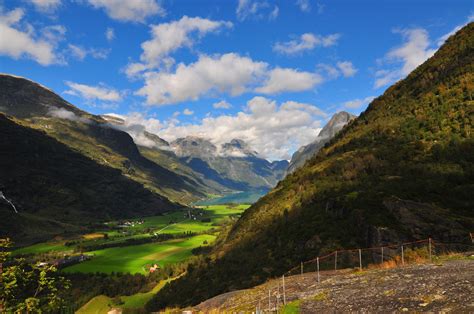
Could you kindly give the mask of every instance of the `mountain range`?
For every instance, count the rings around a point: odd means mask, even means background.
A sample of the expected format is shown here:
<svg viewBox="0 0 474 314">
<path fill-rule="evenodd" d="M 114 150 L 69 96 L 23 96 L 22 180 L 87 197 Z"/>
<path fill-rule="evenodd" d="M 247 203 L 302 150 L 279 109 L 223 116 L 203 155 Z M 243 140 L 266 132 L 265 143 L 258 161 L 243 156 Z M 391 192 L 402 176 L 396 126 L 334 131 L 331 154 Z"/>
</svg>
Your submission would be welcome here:
<svg viewBox="0 0 474 314">
<path fill-rule="evenodd" d="M 0 165 L 0 191 L 17 207 L 19 214 L 15 215 L 7 201 L 0 200 L 0 236 L 11 236 L 19 245 L 46 239 L 62 233 L 84 231 L 96 222 L 111 219 L 157 214 L 178 208 L 213 195 L 221 195 L 238 191 L 258 191 L 262 194 L 275 186 L 285 175 L 288 165 L 286 160 L 270 162 L 251 149 L 245 141 L 236 138 L 219 146 L 208 139 L 189 136 L 168 142 L 138 126 L 126 126 L 124 119 L 114 115 L 97 116 L 77 108 L 46 87 L 25 78 L 0 73 L 0 127 L 2 131 Z"/>
<path fill-rule="evenodd" d="M 210 256 L 199 261 L 183 276 L 169 284 L 157 294 L 147 306 L 148 311 L 155 311 L 167 307 L 193 305 L 221 293 L 250 287 L 263 282 L 268 278 L 281 275 L 301 262 L 339 249 L 359 247 L 370 247 L 410 240 L 433 238 L 437 241 L 470 244 L 469 232 L 474 231 L 474 142 L 472 135 L 474 120 L 474 23 L 470 23 L 448 39 L 435 54 L 402 80 L 387 89 L 383 95 L 373 100 L 362 114 L 343 129 L 314 156 L 279 182 L 275 188 L 248 209 L 228 232 L 223 232 Z"/>
</svg>

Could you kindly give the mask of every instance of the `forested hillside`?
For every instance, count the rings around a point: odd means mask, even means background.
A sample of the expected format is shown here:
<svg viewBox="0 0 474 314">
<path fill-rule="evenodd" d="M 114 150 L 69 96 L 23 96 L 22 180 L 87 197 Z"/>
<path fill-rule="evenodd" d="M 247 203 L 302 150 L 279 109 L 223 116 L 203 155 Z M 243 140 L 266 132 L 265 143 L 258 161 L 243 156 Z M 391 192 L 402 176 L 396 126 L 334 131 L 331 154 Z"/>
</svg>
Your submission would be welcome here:
<svg viewBox="0 0 474 314">
<path fill-rule="evenodd" d="M 470 23 L 453 36 L 428 60 L 411 73 L 407 78 L 395 84 L 371 103 L 366 111 L 323 148 L 318 155 L 284 180 L 265 197 L 248 209 L 215 250 L 212 259 L 205 260 L 188 270 L 187 275 L 167 286 L 148 305 L 148 310 L 156 310 L 167 306 L 196 304 L 219 293 L 252 286 L 272 276 L 280 275 L 301 261 L 338 248 L 365 247 L 402 240 L 432 237 L 447 242 L 460 242 L 468 240 L 468 232 L 474 230 L 474 141 L 472 137 L 474 119 L 474 23 Z"/>
</svg>

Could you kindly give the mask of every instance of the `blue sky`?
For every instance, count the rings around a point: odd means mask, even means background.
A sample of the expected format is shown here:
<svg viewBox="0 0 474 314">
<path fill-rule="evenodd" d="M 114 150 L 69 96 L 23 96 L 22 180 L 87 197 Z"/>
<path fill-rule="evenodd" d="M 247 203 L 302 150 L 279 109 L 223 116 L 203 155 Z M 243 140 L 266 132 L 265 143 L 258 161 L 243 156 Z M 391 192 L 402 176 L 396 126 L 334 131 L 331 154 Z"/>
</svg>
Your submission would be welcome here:
<svg viewBox="0 0 474 314">
<path fill-rule="evenodd" d="M 158 0 L 0 0 L 0 72 L 23 76 L 47 86 L 78 107 L 96 114 L 115 113 L 125 118 L 130 126 L 138 124 L 168 140 L 187 135 L 205 136 L 219 144 L 238 137 L 247 141 L 263 156 L 270 159 L 289 158 L 298 147 L 313 141 L 321 126 L 337 111 L 344 110 L 357 114 L 364 110 L 372 98 L 382 94 L 389 85 L 406 75 L 435 52 L 448 35 L 474 18 L 474 1 L 401 0 L 393 1 L 289 0 L 285 1 L 255 0 L 198 1 Z"/>
</svg>

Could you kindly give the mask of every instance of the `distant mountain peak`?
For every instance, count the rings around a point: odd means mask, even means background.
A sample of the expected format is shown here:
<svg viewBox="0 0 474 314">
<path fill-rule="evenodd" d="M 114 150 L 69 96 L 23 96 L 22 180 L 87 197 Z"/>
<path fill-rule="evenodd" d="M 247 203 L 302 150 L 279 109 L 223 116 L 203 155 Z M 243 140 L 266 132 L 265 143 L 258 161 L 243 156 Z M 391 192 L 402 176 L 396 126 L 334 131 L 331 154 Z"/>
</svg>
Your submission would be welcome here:
<svg viewBox="0 0 474 314">
<path fill-rule="evenodd" d="M 300 147 L 293 155 L 287 170 L 288 173 L 291 173 L 300 167 L 303 166 L 306 161 L 318 153 L 319 150 L 329 141 L 348 123 L 357 117 L 345 111 L 341 111 L 333 115 L 329 121 L 323 128 L 313 142 L 305 146 Z"/>
</svg>

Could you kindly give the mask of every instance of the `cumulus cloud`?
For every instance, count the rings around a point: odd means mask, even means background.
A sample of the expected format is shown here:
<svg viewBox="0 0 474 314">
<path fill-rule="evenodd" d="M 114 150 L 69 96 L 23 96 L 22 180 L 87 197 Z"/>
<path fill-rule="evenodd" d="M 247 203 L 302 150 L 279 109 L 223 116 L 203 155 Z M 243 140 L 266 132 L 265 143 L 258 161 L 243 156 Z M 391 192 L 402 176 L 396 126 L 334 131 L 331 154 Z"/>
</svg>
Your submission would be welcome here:
<svg viewBox="0 0 474 314">
<path fill-rule="evenodd" d="M 286 68 L 275 68 L 269 72 L 268 79 L 264 83 L 264 85 L 255 89 L 255 91 L 260 93 L 267 94 L 275 94 L 285 92 L 294 92 L 307 90 L 312 88 L 321 83 L 323 80 L 322 76 L 316 73 L 304 72 L 292 69 Z"/>
<path fill-rule="evenodd" d="M 82 117 L 76 115 L 75 113 L 64 108 L 50 107 L 47 114 L 50 116 L 55 117 L 62 119 L 79 122 L 86 123 L 88 123 L 87 124 L 91 122 L 89 119 Z"/>
<path fill-rule="evenodd" d="M 233 106 L 231 104 L 224 100 L 217 102 L 213 104 L 213 108 L 218 109 L 229 109 Z"/>
<path fill-rule="evenodd" d="M 187 108 L 183 110 L 183 114 L 186 115 L 193 115 L 194 113 L 195 112 Z"/>
<path fill-rule="evenodd" d="M 311 33 L 306 33 L 301 35 L 298 39 L 292 40 L 285 42 L 278 42 L 273 46 L 273 50 L 279 53 L 289 55 L 293 55 L 298 54 L 304 51 L 312 50 L 319 46 L 323 47 L 327 47 L 335 45 L 340 37 L 340 34 L 331 34 L 326 36 L 318 35 Z"/>
<path fill-rule="evenodd" d="M 342 62 L 337 62 L 337 66 L 344 77 L 351 77 L 355 75 L 358 70 L 353 66 L 352 62 L 348 61 L 340 61 Z"/>
<path fill-rule="evenodd" d="M 278 104 L 273 100 L 263 97 L 257 96 L 248 101 L 245 110 L 232 115 L 223 115 L 216 117 L 207 117 L 197 124 L 188 124 L 182 125 L 176 120 L 161 122 L 153 118 L 149 119 L 138 113 L 124 116 L 126 120 L 142 126 L 146 131 L 156 134 L 168 141 L 187 136 L 196 136 L 210 139 L 214 144 L 219 145 L 230 141 L 235 138 L 244 140 L 249 144 L 251 149 L 256 151 L 262 156 L 271 160 L 284 159 L 289 159 L 294 151 L 303 145 L 307 145 L 315 139 L 320 130 L 321 120 L 326 114 L 313 105 L 290 101 Z"/>
<path fill-rule="evenodd" d="M 255 62 L 247 57 L 242 57 L 237 54 L 231 53 L 220 56 L 211 56 L 201 55 L 197 62 L 187 65 L 181 63 L 177 67 L 175 73 L 161 72 L 150 72 L 145 75 L 145 86 L 140 89 L 136 94 L 146 97 L 148 105 L 157 105 L 170 104 L 189 100 L 196 100 L 201 96 L 210 92 L 227 92 L 233 95 L 237 95 L 241 94 L 248 89 L 249 85 L 256 82 L 266 71 L 268 65 L 263 62 Z"/>
<path fill-rule="evenodd" d="M 162 105 L 178 103 L 188 100 L 196 100 L 209 94 L 216 95 L 227 93 L 234 96 L 250 91 L 265 94 L 275 94 L 285 92 L 296 92 L 311 89 L 322 82 L 323 78 L 320 74 L 279 67 L 273 69 L 265 62 L 254 61 L 248 57 L 244 57 L 234 53 L 210 56 L 201 55 L 197 62 L 187 65 L 180 63 L 174 72 L 148 72 L 144 73 L 145 85 L 135 93 L 145 98 L 148 105 Z"/>
<path fill-rule="evenodd" d="M 391 49 L 384 57 L 381 62 L 396 64 L 398 66 L 387 69 L 382 69 L 375 72 L 376 79 L 374 85 L 376 89 L 394 82 L 407 75 L 419 65 L 433 55 L 436 49 L 433 49 L 427 31 L 421 28 L 414 28 L 410 29 L 395 30 L 395 32 L 401 35 L 404 41 L 404 42 L 401 46 Z"/>
<path fill-rule="evenodd" d="M 35 7 L 38 11 L 43 12 L 49 13 L 52 12 L 58 8 L 61 4 L 61 0 L 29 0 Z"/>
<path fill-rule="evenodd" d="M 111 102 L 116 102 L 121 101 L 123 97 L 122 93 L 114 89 L 102 86 L 93 86 L 67 81 L 65 83 L 70 89 L 65 91 L 64 93 L 75 96 L 83 98 L 87 100 L 95 100 Z"/>
<path fill-rule="evenodd" d="M 250 18 L 257 19 L 261 19 L 266 17 L 270 20 L 273 20 L 277 18 L 279 13 L 279 7 L 275 5 L 270 5 L 267 1 L 245 0 L 239 0 L 237 8 L 236 13 L 238 20 L 243 21 Z"/>
<path fill-rule="evenodd" d="M 68 47 L 69 52 L 70 56 L 71 56 L 81 61 L 85 59 L 88 55 L 95 59 L 107 59 L 108 55 L 111 51 L 107 49 L 95 48 L 85 48 L 81 46 L 72 44 L 69 44 Z"/>
<path fill-rule="evenodd" d="M 164 16 L 166 11 L 160 6 L 156 0 L 129 0 L 125 1 L 121 0 L 87 0 L 90 5 L 97 9 L 103 9 L 110 18 L 125 22 L 144 22 L 149 17 L 157 15 Z"/>
<path fill-rule="evenodd" d="M 110 42 L 115 39 L 115 32 L 113 28 L 109 27 L 106 30 L 105 34 L 106 40 Z"/>
<path fill-rule="evenodd" d="M 62 36 L 57 36 L 59 28 L 43 28 L 43 34 L 37 35 L 31 25 L 25 23 L 21 24 L 24 15 L 24 11 L 18 8 L 8 12 L 4 12 L 0 6 L 0 55 L 8 56 L 15 59 L 26 58 L 32 59 L 42 65 L 47 66 L 53 64 L 63 64 L 64 60 L 55 50 L 59 40 L 61 40 Z"/>
<path fill-rule="evenodd" d="M 183 47 L 192 47 L 197 39 L 202 37 L 209 33 L 216 32 L 224 28 L 231 28 L 233 23 L 224 21 L 215 21 L 198 17 L 192 17 L 184 16 L 179 20 L 167 23 L 163 23 L 158 25 L 151 25 L 151 39 L 142 43 L 141 45 L 143 52 L 140 57 L 141 63 L 132 63 L 127 67 L 126 72 L 128 76 L 133 76 L 142 71 L 157 67 L 164 63 L 172 64 L 175 61 L 168 57 L 173 52 Z"/>
<path fill-rule="evenodd" d="M 359 109 L 363 106 L 367 106 L 371 101 L 375 99 L 375 96 L 370 96 L 360 99 L 352 99 L 354 100 L 347 101 L 343 104 L 344 108 L 351 109 Z"/>
</svg>

